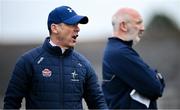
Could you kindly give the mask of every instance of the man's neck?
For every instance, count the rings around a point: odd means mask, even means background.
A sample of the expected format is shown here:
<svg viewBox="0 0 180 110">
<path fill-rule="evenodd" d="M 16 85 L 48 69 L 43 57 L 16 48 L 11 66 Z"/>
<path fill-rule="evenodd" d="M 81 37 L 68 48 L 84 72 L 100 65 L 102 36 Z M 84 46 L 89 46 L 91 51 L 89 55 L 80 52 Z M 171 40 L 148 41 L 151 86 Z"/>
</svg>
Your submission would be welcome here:
<svg viewBox="0 0 180 110">
<path fill-rule="evenodd" d="M 114 32 L 113 35 L 114 36 L 124 41 L 128 41 L 128 39 L 127 39 L 125 34 L 123 33 L 118 32 Z"/>
<path fill-rule="evenodd" d="M 49 44 L 50 42 L 51 46 L 54 46 L 52 47 L 56 46 L 60 47 L 62 52 L 63 54 L 65 52 L 66 48 L 61 47 L 62 46 L 56 45 L 50 38 Z"/>
</svg>

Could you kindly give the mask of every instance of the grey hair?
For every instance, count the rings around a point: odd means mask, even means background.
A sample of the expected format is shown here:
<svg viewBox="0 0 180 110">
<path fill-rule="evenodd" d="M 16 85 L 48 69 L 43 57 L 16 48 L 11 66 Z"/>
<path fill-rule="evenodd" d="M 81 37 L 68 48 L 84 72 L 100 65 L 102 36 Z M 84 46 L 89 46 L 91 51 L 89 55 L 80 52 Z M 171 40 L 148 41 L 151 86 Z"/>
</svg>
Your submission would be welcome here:
<svg viewBox="0 0 180 110">
<path fill-rule="evenodd" d="M 117 31 L 119 27 L 119 24 L 122 22 L 129 22 L 130 20 L 130 15 L 128 14 L 122 13 L 120 14 L 114 14 L 112 17 L 112 26 L 114 31 Z"/>
<path fill-rule="evenodd" d="M 112 16 L 112 26 L 114 31 L 116 31 L 118 29 L 120 21 L 120 17 L 115 14 L 115 15 Z"/>
</svg>

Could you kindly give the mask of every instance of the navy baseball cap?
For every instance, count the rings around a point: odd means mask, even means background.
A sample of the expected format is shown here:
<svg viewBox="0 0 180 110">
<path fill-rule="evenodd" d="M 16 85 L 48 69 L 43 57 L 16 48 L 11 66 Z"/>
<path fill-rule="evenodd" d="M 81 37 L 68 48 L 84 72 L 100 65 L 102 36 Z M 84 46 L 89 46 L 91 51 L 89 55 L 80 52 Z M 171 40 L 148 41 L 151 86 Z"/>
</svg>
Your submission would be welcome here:
<svg viewBox="0 0 180 110">
<path fill-rule="evenodd" d="M 78 24 L 78 23 L 83 24 L 87 24 L 88 22 L 88 17 L 86 16 L 77 15 L 75 11 L 70 7 L 66 6 L 61 6 L 59 7 L 58 7 L 53 10 L 49 13 L 48 20 L 48 28 L 50 28 L 51 24 L 54 23 L 56 24 L 63 23 L 71 25 Z"/>
</svg>

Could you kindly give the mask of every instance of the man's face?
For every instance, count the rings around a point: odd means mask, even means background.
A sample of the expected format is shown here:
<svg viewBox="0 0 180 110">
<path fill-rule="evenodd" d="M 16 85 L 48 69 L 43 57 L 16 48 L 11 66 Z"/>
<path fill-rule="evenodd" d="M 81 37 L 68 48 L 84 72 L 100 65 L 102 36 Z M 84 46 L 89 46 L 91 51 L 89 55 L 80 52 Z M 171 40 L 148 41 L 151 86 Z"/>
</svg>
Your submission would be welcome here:
<svg viewBox="0 0 180 110">
<path fill-rule="evenodd" d="M 128 32 L 128 38 L 129 40 L 133 40 L 133 44 L 135 44 L 139 42 L 140 41 L 140 37 L 142 36 L 144 30 L 144 26 L 142 20 L 140 16 L 136 16 L 138 17 L 135 17 L 131 20 L 133 21 L 131 21 L 127 24 Z"/>
<path fill-rule="evenodd" d="M 62 48 L 67 48 L 74 47 L 76 43 L 76 39 L 78 36 L 78 32 L 80 31 L 80 27 L 79 29 L 78 24 L 72 25 L 70 25 L 62 23 L 60 25 L 59 23 L 57 30 L 58 30 L 56 35 L 57 35 L 60 46 L 64 47 Z"/>
</svg>

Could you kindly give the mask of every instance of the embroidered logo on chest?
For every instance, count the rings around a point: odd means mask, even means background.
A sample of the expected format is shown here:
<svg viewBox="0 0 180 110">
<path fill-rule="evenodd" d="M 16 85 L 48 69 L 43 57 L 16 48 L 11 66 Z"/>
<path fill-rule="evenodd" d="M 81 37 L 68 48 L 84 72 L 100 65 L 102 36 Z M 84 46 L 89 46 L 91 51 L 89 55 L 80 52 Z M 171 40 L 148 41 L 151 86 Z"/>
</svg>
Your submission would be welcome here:
<svg viewBox="0 0 180 110">
<path fill-rule="evenodd" d="M 52 71 L 46 68 L 42 71 L 42 75 L 45 77 L 50 77 L 52 75 Z"/>
<path fill-rule="evenodd" d="M 71 81 L 79 81 L 78 76 L 78 75 L 74 69 L 74 72 L 71 73 L 72 75 Z"/>
</svg>

